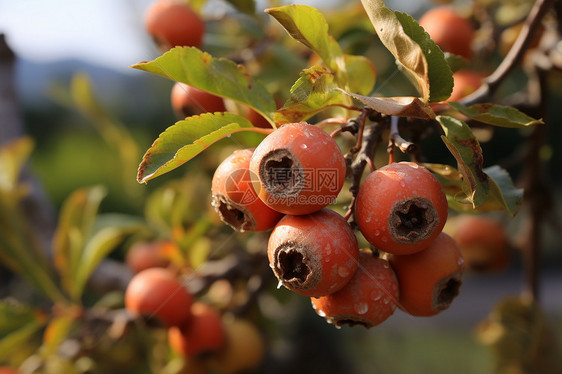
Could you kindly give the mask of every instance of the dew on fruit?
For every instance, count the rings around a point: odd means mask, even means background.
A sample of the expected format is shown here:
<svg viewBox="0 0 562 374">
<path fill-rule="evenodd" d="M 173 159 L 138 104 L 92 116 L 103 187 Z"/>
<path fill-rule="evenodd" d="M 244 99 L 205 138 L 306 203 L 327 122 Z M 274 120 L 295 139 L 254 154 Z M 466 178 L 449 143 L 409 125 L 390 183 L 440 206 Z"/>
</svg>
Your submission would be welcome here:
<svg viewBox="0 0 562 374">
<path fill-rule="evenodd" d="M 279 280 L 277 287 L 277 289 L 280 289 L 283 285 L 284 284 L 280 281 Z"/>
<path fill-rule="evenodd" d="M 367 303 L 360 302 L 354 305 L 354 311 L 361 315 L 367 313 L 369 309 L 369 307 Z"/>
<path fill-rule="evenodd" d="M 305 144 L 301 144 L 300 147 L 302 149 L 307 149 L 307 145 Z"/>
<path fill-rule="evenodd" d="M 374 234 L 375 236 L 379 236 L 380 235 L 380 231 L 379 230 L 375 230 Z"/>
<path fill-rule="evenodd" d="M 372 291 L 370 295 L 370 296 L 373 301 L 377 301 L 381 299 L 382 295 L 381 295 L 380 291 Z"/>
<path fill-rule="evenodd" d="M 349 274 L 349 269 L 346 267 L 339 267 L 338 270 L 338 274 L 339 276 L 344 278 L 348 276 Z"/>
</svg>

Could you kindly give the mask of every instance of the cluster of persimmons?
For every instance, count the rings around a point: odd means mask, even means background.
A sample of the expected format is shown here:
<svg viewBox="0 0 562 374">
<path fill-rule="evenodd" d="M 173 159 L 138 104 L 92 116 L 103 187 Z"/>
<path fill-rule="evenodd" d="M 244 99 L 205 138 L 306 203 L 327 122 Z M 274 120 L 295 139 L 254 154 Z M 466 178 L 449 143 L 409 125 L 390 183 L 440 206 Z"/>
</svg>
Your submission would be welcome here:
<svg viewBox="0 0 562 374">
<path fill-rule="evenodd" d="M 256 148 L 236 150 L 217 167 L 212 180 L 212 204 L 223 222 L 240 232 L 270 231 L 267 250 L 270 267 L 281 285 L 296 293 L 309 298 L 315 311 L 335 326 L 360 325 L 370 328 L 383 322 L 398 308 L 413 316 L 433 316 L 448 308 L 458 294 L 465 268 L 501 268 L 508 259 L 503 251 L 490 261 L 491 248 L 505 248 L 507 240 L 501 226 L 474 216 L 456 225 L 457 229 L 451 236 L 443 231 L 448 215 L 447 199 L 436 177 L 420 164 L 409 162 L 392 162 L 371 172 L 362 182 L 354 202 L 351 215 L 344 217 L 329 207 L 338 197 L 348 174 L 348 165 L 337 142 L 321 128 L 305 122 L 285 124 L 270 132 Z M 174 273 L 164 268 L 166 264 L 152 257 L 147 261 L 158 267 L 138 263 L 141 256 L 153 256 L 152 249 L 137 249 L 128 262 L 137 273 L 126 291 L 126 306 L 133 314 L 156 317 L 168 327 L 170 344 L 175 351 L 189 357 L 208 352 L 223 352 L 222 360 L 239 369 L 249 369 L 248 363 L 237 367 L 232 361 L 244 355 L 235 348 L 241 346 L 236 341 L 260 341 L 259 333 L 242 323 L 226 325 L 218 312 L 210 306 L 194 299 Z M 185 3 L 172 0 L 157 0 L 148 11 L 146 21 L 148 31 L 163 49 L 179 45 L 200 46 L 205 27 L 199 16 Z M 470 59 L 470 44 L 474 31 L 469 23 L 448 7 L 439 7 L 424 16 L 419 22 L 443 50 Z M 221 97 L 177 82 L 171 92 L 172 107 L 179 117 L 208 112 L 225 112 L 228 105 Z M 469 71 L 460 71 L 455 74 L 455 90 L 450 100 L 456 100 L 479 86 L 483 75 Z M 257 127 L 271 127 L 267 120 L 249 108 L 243 114 Z M 372 246 L 368 249 L 360 249 L 358 234 Z M 489 231 L 495 226 L 493 235 L 473 235 Z M 348 221 L 352 217 L 358 233 Z M 466 85 L 461 81 L 470 76 Z"/>
</svg>

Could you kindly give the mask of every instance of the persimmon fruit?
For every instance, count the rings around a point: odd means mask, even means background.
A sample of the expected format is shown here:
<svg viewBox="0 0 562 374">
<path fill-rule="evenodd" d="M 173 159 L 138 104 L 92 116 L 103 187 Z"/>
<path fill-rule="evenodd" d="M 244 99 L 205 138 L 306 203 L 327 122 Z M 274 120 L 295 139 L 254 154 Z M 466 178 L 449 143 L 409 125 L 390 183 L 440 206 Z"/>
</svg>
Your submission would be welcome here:
<svg viewBox="0 0 562 374">
<path fill-rule="evenodd" d="M 176 0 L 157 0 L 150 5 L 145 14 L 145 26 L 148 33 L 152 36 L 155 41 L 164 51 L 176 46 L 186 46 L 201 47 L 205 30 L 205 24 L 198 13 L 193 10 L 190 5 L 184 1 Z"/>
<path fill-rule="evenodd" d="M 172 108 L 176 116 L 181 119 L 203 113 L 225 112 L 226 111 L 223 100 L 222 98 L 208 92 L 180 82 L 176 82 L 172 87 L 170 100 Z"/>
<path fill-rule="evenodd" d="M 345 325 L 355 326 L 359 325 L 369 328 L 380 324 L 393 314 L 398 302 L 399 294 L 399 287 L 396 275 L 387 260 L 378 257 L 369 251 L 361 251 L 359 258 L 359 267 L 349 282 L 340 290 L 329 295 L 318 298 L 310 298 L 316 312 L 330 323 L 338 327 Z"/>
<path fill-rule="evenodd" d="M 253 153 L 253 149 L 237 149 L 221 163 L 215 171 L 212 181 L 212 204 L 223 222 L 240 232 L 249 231 L 262 231 L 270 229 L 279 221 L 283 215 L 267 206 L 258 196 L 254 189 L 249 168 L 250 159 Z"/>
<path fill-rule="evenodd" d="M 273 209 L 286 214 L 296 215 L 313 213 L 327 206 L 335 200 L 343 186 L 346 174 L 346 164 L 342 153 L 337 143 L 323 130 L 315 126 L 303 122 L 285 124 L 267 136 L 256 148 L 250 162 L 250 167 L 258 195 L 262 201 Z"/>
<path fill-rule="evenodd" d="M 437 6 L 424 13 L 418 22 L 443 51 L 458 55 L 468 59 L 472 58 L 472 51 L 471 47 L 475 32 L 474 28 L 470 21 L 462 16 L 451 6 Z"/>
<path fill-rule="evenodd" d="M 151 268 L 142 271 L 135 275 L 131 280 L 125 292 L 125 306 L 130 313 L 134 315 L 150 318 L 155 317 L 160 319 L 168 326 L 181 326 L 188 322 L 191 317 L 190 309 L 193 302 L 193 297 L 184 286 L 177 278 L 173 272 L 163 268 Z"/>
<path fill-rule="evenodd" d="M 385 252 L 397 254 L 410 254 L 421 250 L 428 246 L 442 230 L 448 217 L 448 204 L 444 193 L 438 180 L 424 167 L 412 162 L 400 162 L 390 164 L 378 169 L 367 176 L 360 188 L 356 199 L 355 210 L 356 221 L 362 234 L 375 247 Z"/>
<path fill-rule="evenodd" d="M 290 290 L 301 295 L 318 297 L 333 293 L 344 287 L 349 281 L 357 269 L 359 252 L 357 240 L 348 222 L 336 212 L 326 208 L 318 212 L 307 215 L 301 215 L 295 216 L 287 215 L 280 220 L 271 233 L 268 244 L 268 255 L 270 266 L 280 283 Z"/>
<path fill-rule="evenodd" d="M 389 260 L 396 273 L 400 289 L 399 294 L 399 308 L 409 314 L 415 316 L 433 316 L 449 308 L 452 302 L 458 295 L 462 282 L 465 266 L 461 251 L 455 241 L 447 234 L 442 232 L 437 237 L 427 248 L 417 253 L 406 255 L 390 255 Z"/>
</svg>

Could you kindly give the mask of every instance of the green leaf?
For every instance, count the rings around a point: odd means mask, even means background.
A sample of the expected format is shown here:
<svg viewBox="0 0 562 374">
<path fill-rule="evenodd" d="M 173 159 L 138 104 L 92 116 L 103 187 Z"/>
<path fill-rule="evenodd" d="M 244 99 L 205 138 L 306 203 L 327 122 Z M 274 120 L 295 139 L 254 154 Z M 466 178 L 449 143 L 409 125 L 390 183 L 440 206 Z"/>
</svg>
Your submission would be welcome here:
<svg viewBox="0 0 562 374">
<path fill-rule="evenodd" d="M 274 115 L 274 119 L 277 124 L 296 122 L 304 121 L 319 112 L 331 105 L 340 104 L 344 102 L 344 98 L 340 91 L 335 90 L 334 74 L 326 68 L 319 65 L 315 65 L 302 71 L 299 78 L 292 87 L 290 97 L 283 107 L 278 110 Z"/>
<path fill-rule="evenodd" d="M 11 141 L 5 144 L 0 147 L 0 189 L 11 191 L 15 189 L 18 183 L 21 171 L 28 159 L 34 146 L 32 138 L 27 137 L 23 137 Z"/>
<path fill-rule="evenodd" d="M 165 77 L 175 81 L 181 82 L 219 96 L 228 98 L 250 106 L 259 113 L 269 118 L 276 109 L 275 101 L 264 85 L 258 80 L 250 76 L 244 67 L 224 58 L 214 58 L 209 54 L 194 47 L 174 47 L 151 62 L 143 62 L 136 64 L 131 67 Z"/>
<path fill-rule="evenodd" d="M 254 14 L 255 12 L 255 1 L 253 0 L 225 0 L 229 3 L 232 4 L 235 8 L 244 13 L 249 14 Z"/>
<path fill-rule="evenodd" d="M 375 31 L 383 44 L 418 84 L 423 101 L 426 102 L 430 100 L 430 83 L 428 62 L 421 47 L 407 34 L 403 26 L 396 13 L 385 6 L 382 0 L 361 0 L 362 3 L 374 27 Z"/>
<path fill-rule="evenodd" d="M 87 239 L 91 234 L 98 212 L 99 205 L 106 194 L 106 189 L 100 186 L 81 189 L 77 190 L 70 195 L 64 203 L 61 209 L 59 220 L 54 236 L 53 241 L 54 262 L 61 276 L 61 282 L 66 291 L 70 294 L 74 301 L 78 301 L 82 294 L 76 292 L 76 283 L 79 276 L 79 269 L 83 251 Z"/>
<path fill-rule="evenodd" d="M 166 173 L 182 165 L 216 142 L 244 128 L 253 128 L 252 124 L 245 118 L 231 113 L 206 113 L 201 115 L 187 118 L 174 124 L 164 131 L 147 151 L 144 156 L 138 170 L 137 180 L 141 183 L 145 183 L 149 180 Z"/>
<path fill-rule="evenodd" d="M 78 73 L 73 75 L 71 83 L 71 93 L 74 104 L 80 113 L 85 117 L 90 120 L 107 144 L 116 152 L 123 171 L 122 176 L 122 182 L 124 187 L 130 192 L 134 194 L 139 186 L 135 182 L 133 178 L 136 173 L 137 164 L 141 154 L 137 143 L 125 125 L 121 123 L 109 113 L 99 102 L 95 95 L 90 78 L 86 73 Z"/>
<path fill-rule="evenodd" d="M 521 205 L 523 197 L 523 189 L 516 188 L 513 184 L 512 180 L 507 171 L 496 165 L 484 169 L 484 171 L 490 178 L 490 192 L 486 207 L 491 210 L 493 209 L 498 210 L 502 208 L 508 212 L 512 217 L 516 215 Z"/>
<path fill-rule="evenodd" d="M 437 116 L 437 119 L 441 125 L 445 133 L 442 139 L 445 144 L 457 161 L 458 169 L 461 173 L 463 177 L 462 189 L 473 206 L 477 207 L 483 204 L 487 200 L 490 187 L 488 177 L 483 171 L 483 159 L 482 150 L 479 143 L 466 123 L 460 120 L 447 116 Z"/>
<path fill-rule="evenodd" d="M 468 61 L 464 58 L 458 55 L 452 54 L 448 52 L 445 52 L 445 58 L 450 68 L 453 73 L 457 71 L 461 70 L 467 67 L 468 65 Z"/>
<path fill-rule="evenodd" d="M 375 84 L 376 78 L 376 71 L 375 67 L 371 61 L 363 56 L 346 55 L 344 57 L 348 80 L 349 91 L 362 95 L 367 95 L 371 93 Z"/>
<path fill-rule="evenodd" d="M 14 299 L 5 299 L 0 301 L 0 339 L 21 327 L 38 320 L 42 318 L 38 311 L 27 305 L 22 304 Z"/>
<path fill-rule="evenodd" d="M 425 167 L 432 171 L 440 182 L 446 195 L 451 208 L 461 212 L 471 211 L 486 212 L 502 210 L 506 211 L 512 217 L 516 215 L 520 208 L 523 196 L 523 190 L 515 187 L 510 177 L 506 171 L 500 167 L 496 165 L 483 169 L 489 180 L 490 189 L 486 201 L 481 205 L 475 208 L 470 201 L 470 197 L 463 191 L 463 177 L 461 173 L 453 167 L 448 165 L 430 164 L 424 164 Z"/>
<path fill-rule="evenodd" d="M 45 319 L 43 315 L 36 310 L 12 300 L 2 300 L 0 303 L 0 362 L 5 362 L 14 354 L 22 350 L 30 344 L 31 337 L 41 329 L 45 323 Z"/>
<path fill-rule="evenodd" d="M 343 90 L 340 91 L 350 96 L 359 101 L 368 107 L 382 114 L 394 116 L 402 116 L 414 118 L 429 119 L 435 118 L 435 115 L 430 106 L 415 97 L 396 97 L 386 98 L 372 97 L 354 94 Z"/>
<path fill-rule="evenodd" d="M 477 104 L 467 107 L 460 103 L 456 102 L 450 102 L 449 105 L 466 116 L 477 121 L 491 125 L 503 127 L 516 128 L 520 128 L 543 124 L 544 124 L 542 119 L 537 120 L 523 113 L 517 109 L 512 107 L 485 103 L 483 104 Z"/>
<path fill-rule="evenodd" d="M 18 329 L 1 339 L 0 340 L 0 362 L 3 362 L 9 359 L 12 355 L 25 348 L 30 342 L 31 338 L 43 327 L 43 324 L 36 321 L 28 324 Z"/>
<path fill-rule="evenodd" d="M 136 217 L 116 214 L 105 214 L 97 217 L 96 224 L 92 234 L 88 239 L 84 246 L 73 285 L 73 293 L 76 295 L 81 295 L 88 279 L 103 259 L 114 249 L 128 236 L 147 228 L 143 221 Z"/>
<path fill-rule="evenodd" d="M 289 5 L 280 7 L 266 9 L 265 12 L 272 16 L 284 27 L 291 37 L 305 45 L 322 58 L 331 71 L 337 74 L 339 70 L 344 70 L 343 53 L 339 45 L 332 36 L 328 32 L 328 25 L 324 17 L 318 10 L 313 7 L 302 5 Z"/>
<path fill-rule="evenodd" d="M 421 26 L 408 14 L 400 12 L 395 12 L 396 16 L 400 22 L 406 34 L 420 46 L 428 65 L 428 81 L 430 93 L 429 98 L 429 102 L 445 101 L 451 95 L 453 87 L 453 82 L 452 71 L 442 51 L 429 36 Z"/>
<path fill-rule="evenodd" d="M 0 261 L 6 266 L 26 279 L 38 290 L 42 292 L 54 302 L 63 302 L 67 300 L 56 284 L 48 261 L 46 257 L 46 249 L 42 246 L 43 242 L 38 239 L 36 229 L 30 225 L 28 217 L 22 213 L 22 200 L 25 191 L 19 184 L 14 191 L 7 191 L 0 189 Z"/>
<path fill-rule="evenodd" d="M 55 316 L 50 320 L 46 328 L 46 333 L 43 340 L 42 351 L 46 356 L 55 354 L 61 343 L 68 338 L 70 331 L 76 326 L 76 322 L 78 315 L 72 315 L 68 314 L 64 314 Z"/>
</svg>

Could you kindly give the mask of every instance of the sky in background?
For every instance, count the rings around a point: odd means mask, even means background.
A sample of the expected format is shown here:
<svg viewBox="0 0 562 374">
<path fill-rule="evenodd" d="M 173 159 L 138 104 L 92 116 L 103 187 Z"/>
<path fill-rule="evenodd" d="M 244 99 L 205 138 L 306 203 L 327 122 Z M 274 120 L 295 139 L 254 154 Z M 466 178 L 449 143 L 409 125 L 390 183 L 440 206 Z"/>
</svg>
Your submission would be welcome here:
<svg viewBox="0 0 562 374">
<path fill-rule="evenodd" d="M 71 58 L 85 59 L 93 63 L 115 68 L 126 68 L 131 64 L 147 58 L 151 41 L 144 31 L 142 22 L 144 12 L 151 0 L 7 0 L 0 0 L 0 33 L 4 33 L 10 46 L 21 57 L 39 62 Z"/>
<path fill-rule="evenodd" d="M 143 24 L 144 13 L 153 0 L 0 0 L 0 33 L 5 33 L 9 44 L 20 57 L 36 61 L 50 61 L 68 58 L 78 58 L 87 60 L 93 63 L 124 70 L 131 64 L 147 59 L 147 55 L 153 52 L 150 38 L 146 35 Z M 312 4 L 316 1 L 300 1 L 301 4 Z"/>
<path fill-rule="evenodd" d="M 39 62 L 73 58 L 85 60 L 92 63 L 125 71 L 131 64 L 154 57 L 155 50 L 151 40 L 144 30 L 143 19 L 145 11 L 154 0 L 0 0 L 0 33 L 5 33 L 9 44 L 16 54 L 24 58 Z M 293 3 L 309 5 L 318 7 L 336 3 L 338 0 L 301 0 Z M 405 1 L 387 1 L 387 5 L 396 8 L 396 3 L 405 3 Z M 213 6 L 215 10 L 225 4 L 218 0 Z M 266 4 L 265 0 L 259 0 L 258 4 Z"/>
</svg>

